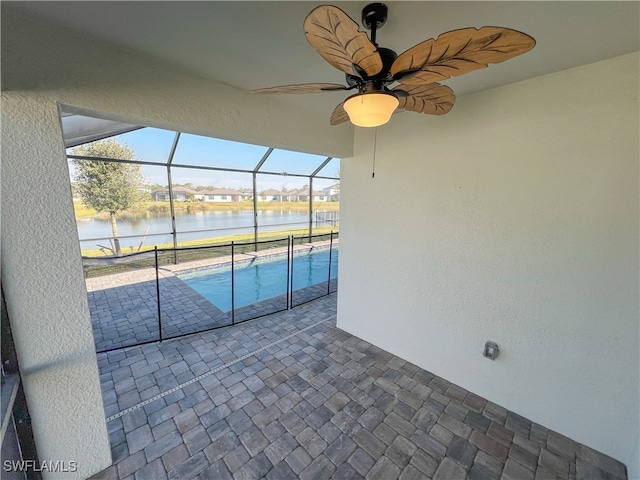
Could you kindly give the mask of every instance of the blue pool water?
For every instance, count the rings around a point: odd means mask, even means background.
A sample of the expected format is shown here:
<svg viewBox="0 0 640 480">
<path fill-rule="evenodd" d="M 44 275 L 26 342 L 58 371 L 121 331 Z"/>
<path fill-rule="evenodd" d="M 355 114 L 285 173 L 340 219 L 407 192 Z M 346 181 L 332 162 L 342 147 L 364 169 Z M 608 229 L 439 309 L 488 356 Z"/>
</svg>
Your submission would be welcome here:
<svg viewBox="0 0 640 480">
<path fill-rule="evenodd" d="M 287 256 L 275 258 L 257 260 L 244 266 L 236 266 L 234 270 L 235 302 L 236 309 L 264 300 L 286 294 L 287 290 Z M 232 309 L 231 292 L 231 271 L 229 267 L 203 270 L 187 273 L 178 277 L 222 311 L 227 312 Z M 315 251 L 295 256 L 293 263 L 293 291 L 328 281 L 329 273 L 329 249 L 319 251 Z M 334 247 L 331 254 L 331 279 L 337 278 L 338 264 L 338 250 Z"/>
</svg>

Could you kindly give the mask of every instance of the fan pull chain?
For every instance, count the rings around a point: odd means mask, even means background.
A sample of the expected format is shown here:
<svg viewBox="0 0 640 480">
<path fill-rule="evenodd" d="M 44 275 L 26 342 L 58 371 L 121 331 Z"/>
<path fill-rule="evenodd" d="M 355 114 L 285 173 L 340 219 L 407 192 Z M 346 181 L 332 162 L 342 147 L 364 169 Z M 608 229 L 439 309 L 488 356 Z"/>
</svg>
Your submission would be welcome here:
<svg viewBox="0 0 640 480">
<path fill-rule="evenodd" d="M 372 178 L 375 178 L 375 165 L 376 157 L 377 137 L 377 127 L 375 127 L 374 132 L 374 148 L 373 155 L 372 174 Z"/>
</svg>

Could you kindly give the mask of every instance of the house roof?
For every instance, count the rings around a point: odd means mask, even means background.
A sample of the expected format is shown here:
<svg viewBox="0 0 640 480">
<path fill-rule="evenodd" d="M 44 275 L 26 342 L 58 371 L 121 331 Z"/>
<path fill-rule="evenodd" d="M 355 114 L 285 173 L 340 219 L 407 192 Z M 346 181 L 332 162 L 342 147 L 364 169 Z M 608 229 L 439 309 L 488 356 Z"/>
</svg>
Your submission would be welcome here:
<svg viewBox="0 0 640 480">
<path fill-rule="evenodd" d="M 261 192 L 261 195 L 282 195 L 284 194 L 280 191 L 275 189 L 268 189 Z"/>
<path fill-rule="evenodd" d="M 308 189 L 303 189 L 294 191 L 292 192 L 288 192 L 288 195 L 299 196 L 308 196 L 309 194 L 309 189 L 307 188 Z M 325 194 L 321 191 L 314 190 L 313 193 L 314 196 L 324 196 Z"/>
<path fill-rule="evenodd" d="M 225 188 L 215 188 L 217 189 L 198 191 L 200 192 L 196 192 L 200 194 L 211 195 L 238 195 L 242 194 L 242 192 L 238 190 L 229 189 Z"/>
<path fill-rule="evenodd" d="M 197 194 L 201 193 L 194 190 L 181 186 L 174 186 L 172 189 L 173 193 Z M 162 190 L 157 190 L 152 192 L 152 194 L 168 194 L 170 190 L 166 189 L 160 189 Z"/>
</svg>

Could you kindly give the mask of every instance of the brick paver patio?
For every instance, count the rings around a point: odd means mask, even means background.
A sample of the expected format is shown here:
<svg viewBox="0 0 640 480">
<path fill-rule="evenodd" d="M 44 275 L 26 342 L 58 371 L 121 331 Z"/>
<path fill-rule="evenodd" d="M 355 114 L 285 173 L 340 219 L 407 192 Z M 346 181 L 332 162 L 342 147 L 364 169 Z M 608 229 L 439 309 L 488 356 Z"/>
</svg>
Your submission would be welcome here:
<svg viewBox="0 0 640 480">
<path fill-rule="evenodd" d="M 229 257 L 183 262 L 176 265 L 163 265 L 160 269 L 156 285 L 156 270 L 150 267 L 130 270 L 126 272 L 90 278 L 86 280 L 95 345 L 98 352 L 131 346 L 160 339 L 160 328 L 158 320 L 158 291 L 160 296 L 160 315 L 162 326 L 162 338 L 167 339 L 242 322 L 287 309 L 289 299 L 285 293 L 235 309 L 233 317 L 231 311 L 222 311 L 180 279 L 179 274 L 199 268 L 209 268 L 215 265 L 229 265 Z M 337 278 L 304 288 L 297 288 L 292 293 L 291 303 L 294 307 L 337 290 Z M 252 255 L 246 254 L 237 255 L 236 261 L 241 262 L 264 256 L 286 253 L 286 249 L 279 248 L 260 252 Z M 310 250 L 309 244 L 295 246 L 296 251 Z M 315 248 L 326 246 L 326 242 L 317 242 Z M 230 299 L 231 288 L 227 293 Z M 283 282 L 282 291 L 286 290 Z"/>
<path fill-rule="evenodd" d="M 93 479 L 303 479 L 501 479 L 626 479 L 625 467 L 617 461 L 490 402 L 335 327 L 336 295 L 330 295 L 291 310 L 238 325 L 178 339 L 98 355 L 105 408 L 114 464 Z"/>
</svg>

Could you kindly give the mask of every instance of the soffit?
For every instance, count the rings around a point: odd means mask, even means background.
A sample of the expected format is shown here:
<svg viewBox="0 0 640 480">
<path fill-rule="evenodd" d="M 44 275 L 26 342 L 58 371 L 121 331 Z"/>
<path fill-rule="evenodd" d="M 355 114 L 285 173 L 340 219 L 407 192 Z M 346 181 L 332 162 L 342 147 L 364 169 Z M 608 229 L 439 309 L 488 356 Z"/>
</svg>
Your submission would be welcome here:
<svg viewBox="0 0 640 480">
<path fill-rule="evenodd" d="M 343 74 L 326 63 L 306 41 L 302 24 L 309 11 L 322 2 L 306 1 L 290 2 L 77 2 L 56 1 L 52 2 L 3 2 L 53 23 L 183 67 L 213 80 L 245 90 L 289 83 L 320 82 L 345 83 Z M 503 26 L 523 31 L 536 39 L 537 45 L 531 52 L 498 65 L 445 81 L 460 96 L 637 51 L 640 43 L 639 2 L 594 2 L 468 2 L 446 1 L 439 2 L 389 1 L 389 21 L 378 33 L 378 43 L 399 53 L 424 40 L 453 29 L 491 25 Z M 324 94 L 281 96 L 282 101 L 330 114 L 334 105 L 346 97 L 345 92 Z M 334 2 L 360 23 L 360 10 L 369 2 Z"/>
</svg>

